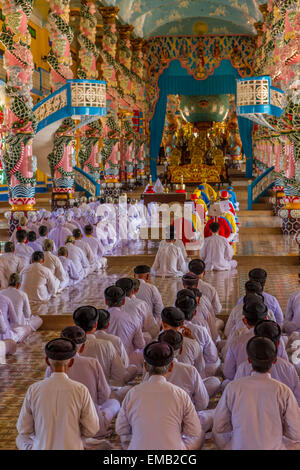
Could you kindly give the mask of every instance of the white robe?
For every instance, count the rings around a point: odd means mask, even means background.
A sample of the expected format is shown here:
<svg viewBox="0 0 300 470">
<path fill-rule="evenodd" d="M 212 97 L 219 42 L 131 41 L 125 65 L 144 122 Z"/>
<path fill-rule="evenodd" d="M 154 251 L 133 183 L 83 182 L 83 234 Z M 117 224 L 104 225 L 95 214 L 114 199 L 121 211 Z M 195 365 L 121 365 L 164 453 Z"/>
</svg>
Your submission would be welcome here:
<svg viewBox="0 0 300 470">
<path fill-rule="evenodd" d="M 57 290 L 57 284 L 55 278 L 50 270 L 42 265 L 43 264 L 37 262 L 32 264 L 31 264 L 22 271 L 22 282 L 21 289 L 26 292 L 30 301 L 46 301 L 56 294 Z"/>
<path fill-rule="evenodd" d="M 28 266 L 31 260 L 31 257 L 34 252 L 34 251 L 31 247 L 24 243 L 16 243 L 15 248 L 15 255 L 19 258 L 20 258 L 24 265 L 24 266 Z"/>
<path fill-rule="evenodd" d="M 56 279 L 57 286 L 57 290 L 59 290 L 66 285 L 67 280 L 67 276 L 59 257 L 48 251 L 46 251 L 45 253 L 44 251 L 45 260 L 43 264 L 46 267 L 50 270 Z"/>
<path fill-rule="evenodd" d="M 153 275 L 157 276 L 176 277 L 183 276 L 188 270 L 186 261 L 184 259 L 181 250 L 176 245 L 171 242 L 167 242 L 163 239 L 160 243 L 151 271 Z"/>
<path fill-rule="evenodd" d="M 165 377 L 157 375 L 149 377 L 149 380 L 138 385 L 131 389 L 126 395 L 116 421 L 116 432 L 120 435 L 123 448 L 126 448 L 129 443 L 128 450 L 192 450 L 201 448 L 204 440 L 204 433 L 202 429 L 194 406 L 190 398 L 186 392 L 180 388 L 168 382 Z M 182 436 L 187 436 L 186 441 Z"/>
<path fill-rule="evenodd" d="M 138 299 L 134 294 L 131 298 L 127 297 L 124 305 L 124 309 L 130 314 L 136 315 L 139 319 L 141 323 L 142 331 L 148 332 L 153 339 L 158 335 L 159 331 L 159 327 L 156 322 L 148 305 L 144 300 Z"/>
<path fill-rule="evenodd" d="M 291 294 L 287 306 L 284 320 L 283 325 L 283 330 L 289 335 L 294 331 L 300 331 L 300 289 Z M 0 259 L 1 261 L 1 256 Z"/>
<path fill-rule="evenodd" d="M 285 385 L 271 378 L 270 373 L 262 374 L 253 372 L 251 376 L 235 380 L 227 386 L 216 408 L 213 430 L 213 438 L 219 449 L 234 450 L 277 450 L 286 448 L 294 442 L 284 443 L 284 437 L 293 441 L 298 441 L 298 449 L 300 449 L 300 410 L 292 391 Z"/>
<path fill-rule="evenodd" d="M 222 309 L 222 306 L 220 302 L 218 293 L 215 288 L 211 284 L 207 282 L 202 279 L 199 279 L 198 284 L 198 288 L 202 294 L 202 296 L 205 296 L 208 300 L 210 304 L 215 315 L 221 314 L 220 313 Z"/>
<path fill-rule="evenodd" d="M 296 399 L 299 406 L 300 406 L 300 381 L 293 364 L 284 359 L 277 357 L 276 362 L 272 366 L 270 372 L 271 377 L 276 380 L 288 386 L 292 391 Z M 240 364 L 235 375 L 234 380 L 243 377 L 250 376 L 253 371 L 252 366 L 248 360 Z"/>
<path fill-rule="evenodd" d="M 18 324 L 17 328 L 13 329 L 13 339 L 18 342 L 23 340 L 33 331 L 35 331 L 42 325 L 43 321 L 40 317 L 35 315 L 31 316 L 31 310 L 28 297 L 26 293 L 11 286 L 1 291 L 1 294 L 10 299 L 14 306 L 17 317 Z M 31 328 L 21 328 L 27 326 Z"/>
<path fill-rule="evenodd" d="M 4 288 L 8 287 L 8 283 L 10 275 L 13 273 L 20 273 L 25 266 L 25 264 L 24 259 L 22 259 L 15 255 L 15 253 L 3 253 L 0 257 L 0 276 L 1 288 Z"/>
<path fill-rule="evenodd" d="M 200 255 L 206 265 L 205 270 L 210 271 L 216 270 L 218 271 L 234 269 L 237 265 L 237 262 L 232 260 L 234 253 L 233 249 L 229 243 L 224 237 L 213 233 L 211 237 L 205 238 L 204 243 L 200 251 Z"/>
<path fill-rule="evenodd" d="M 59 259 L 65 271 L 67 279 L 66 280 L 61 286 L 62 289 L 66 287 L 75 285 L 80 279 L 79 275 L 72 260 L 63 256 L 59 256 Z"/>
<path fill-rule="evenodd" d="M 76 353 L 72 367 L 66 372 L 69 378 L 86 386 L 91 396 L 99 417 L 99 429 L 96 435 L 102 435 L 106 433 L 113 418 L 120 409 L 120 405 L 118 401 L 109 399 L 111 393 L 111 389 L 107 382 L 103 371 L 97 359 L 90 357 L 84 357 Z M 50 367 L 48 366 L 45 374 L 45 378 L 50 377 L 51 373 Z"/>
<path fill-rule="evenodd" d="M 75 246 L 79 247 L 83 252 L 84 253 L 89 264 L 89 268 L 88 268 L 90 273 L 95 271 L 97 268 L 97 263 L 95 262 L 95 258 L 93 252 L 90 247 L 88 243 L 83 239 L 81 239 L 75 241 Z"/>
<path fill-rule="evenodd" d="M 161 295 L 157 287 L 150 283 L 146 282 L 142 279 L 140 279 L 140 286 L 138 291 L 136 295 L 136 298 L 143 300 L 147 303 L 151 310 L 155 319 L 160 319 L 161 313 L 164 307 Z"/>
<path fill-rule="evenodd" d="M 95 257 L 95 261 L 97 262 L 97 267 L 98 269 L 102 269 L 106 268 L 107 264 L 107 260 L 103 255 L 105 251 L 104 247 L 100 241 L 95 237 L 91 236 L 86 236 L 84 239 L 85 242 L 88 243 Z"/>
<path fill-rule="evenodd" d="M 135 374 L 130 375 L 131 369 L 125 368 L 120 358 L 111 342 L 104 340 L 96 338 L 93 334 L 88 334 L 83 353 L 82 356 L 92 357 L 96 358 L 99 362 L 102 368 L 105 375 L 106 379 L 110 385 L 122 386 L 134 376 Z"/>
<path fill-rule="evenodd" d="M 234 330 L 241 327 L 241 321 L 243 318 L 243 304 L 237 304 L 232 310 L 226 323 L 225 330 L 224 328 L 224 333 L 227 338 L 233 334 Z M 276 321 L 275 317 L 272 311 L 268 309 L 267 315 L 267 319 L 271 320 Z"/>
<path fill-rule="evenodd" d="M 68 243 L 67 242 L 66 247 L 68 251 L 68 258 L 73 261 L 74 264 L 79 276 L 80 280 L 82 280 L 89 272 L 89 264 L 84 253 L 83 252 L 78 246 L 76 246 L 72 243 Z"/>
<path fill-rule="evenodd" d="M 110 334 L 103 330 L 97 330 L 94 335 L 98 339 L 109 341 L 112 343 L 121 359 L 122 362 L 126 368 L 129 366 L 129 358 L 124 346 L 121 340 L 118 336 Z"/>
<path fill-rule="evenodd" d="M 17 438 L 17 445 L 19 449 L 26 450 L 84 450 L 82 439 L 92 437 L 97 433 L 99 426 L 99 418 L 87 387 L 79 383 L 69 379 L 65 373 L 54 373 L 48 378 L 32 384 L 27 391 L 17 424 L 17 428 L 19 435 Z"/>
<path fill-rule="evenodd" d="M 202 378 L 206 378 L 205 366 L 205 362 L 203 356 L 202 350 L 200 345 L 195 339 L 191 339 L 187 337 L 183 337 L 183 341 L 182 352 L 177 356 L 178 361 L 188 364 L 193 365 L 197 370 Z"/>
</svg>

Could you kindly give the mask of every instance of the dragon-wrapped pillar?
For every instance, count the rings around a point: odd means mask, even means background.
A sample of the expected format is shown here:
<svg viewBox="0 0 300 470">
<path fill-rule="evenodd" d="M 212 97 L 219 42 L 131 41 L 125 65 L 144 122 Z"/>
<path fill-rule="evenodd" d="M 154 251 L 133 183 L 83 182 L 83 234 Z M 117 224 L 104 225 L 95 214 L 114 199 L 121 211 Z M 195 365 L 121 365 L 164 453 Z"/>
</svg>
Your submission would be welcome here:
<svg viewBox="0 0 300 470">
<path fill-rule="evenodd" d="M 9 201 L 13 211 L 21 211 L 26 212 L 32 210 L 35 202 L 35 182 L 36 160 L 32 155 L 32 142 L 37 126 L 36 120 L 32 110 L 33 105 L 30 92 L 32 88 L 32 78 L 34 67 L 32 55 L 30 48 L 31 37 L 28 31 L 28 21 L 33 8 L 33 0 L 7 0 L 1 4 L 5 19 L 0 36 L 0 41 L 5 48 L 4 57 L 4 64 L 7 75 L 6 93 L 7 95 L 8 109 L 5 116 L 5 127 L 7 132 L 6 143 L 6 148 L 3 154 L 3 164 L 9 189 Z"/>
<path fill-rule="evenodd" d="M 109 116 L 106 121 L 104 132 L 103 146 L 101 150 L 101 154 L 102 158 L 104 171 L 105 181 L 109 183 L 115 183 L 119 182 L 120 178 L 120 137 L 121 131 L 119 125 L 118 118 L 115 114 L 115 116 Z"/>
<path fill-rule="evenodd" d="M 80 21 L 80 33 L 78 37 L 78 41 L 80 46 L 79 55 L 80 63 L 77 72 L 78 79 L 98 79 L 97 63 L 97 59 L 99 55 L 99 52 L 95 44 L 96 38 L 96 30 L 97 20 L 95 16 L 96 10 L 94 2 L 96 0 L 81 0 Z"/>
<path fill-rule="evenodd" d="M 73 79 L 73 74 L 71 69 L 72 61 L 70 46 L 73 39 L 73 32 L 69 24 L 70 0 L 49 0 L 50 12 L 48 16 L 48 20 L 50 25 L 50 30 L 51 48 L 47 58 L 49 64 L 51 68 L 51 81 L 52 91 L 56 90 L 65 84 L 67 79 Z"/>
<path fill-rule="evenodd" d="M 80 165 L 83 170 L 91 175 L 96 181 L 100 178 L 100 174 L 101 170 L 99 158 L 99 144 L 102 134 L 103 127 L 99 119 L 84 127 L 84 134 L 80 141 L 80 150 L 78 156 Z"/>
<path fill-rule="evenodd" d="M 131 47 L 131 34 L 134 28 L 132 25 L 118 25 L 119 38 L 117 50 L 117 60 L 120 65 L 120 68 L 117 74 L 118 82 L 119 86 L 125 95 L 130 95 L 132 90 L 131 69 L 132 50 Z"/>
<path fill-rule="evenodd" d="M 101 15 L 103 19 L 103 47 L 101 53 L 103 59 L 102 68 L 102 79 L 106 81 L 108 88 L 110 87 L 117 88 L 117 81 L 115 61 L 116 57 L 118 36 L 117 35 L 116 17 L 119 11 L 119 7 L 100 7 L 99 10 Z"/>
<path fill-rule="evenodd" d="M 75 158 L 75 139 L 74 135 L 75 129 L 75 121 L 71 118 L 65 118 L 56 132 L 54 139 L 54 150 L 48 155 L 48 159 L 53 185 L 53 204 L 55 207 L 57 199 L 68 201 L 74 190 L 74 173 L 73 168 L 76 164 Z"/>
</svg>

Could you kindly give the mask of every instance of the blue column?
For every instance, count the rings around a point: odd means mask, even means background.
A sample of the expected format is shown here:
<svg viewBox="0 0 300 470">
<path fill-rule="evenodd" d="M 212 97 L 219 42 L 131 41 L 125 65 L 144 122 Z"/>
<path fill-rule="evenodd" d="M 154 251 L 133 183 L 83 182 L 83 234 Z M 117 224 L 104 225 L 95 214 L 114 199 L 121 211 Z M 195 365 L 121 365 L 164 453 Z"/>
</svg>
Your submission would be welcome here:
<svg viewBox="0 0 300 470">
<path fill-rule="evenodd" d="M 244 152 L 246 157 L 246 178 L 251 178 L 253 169 L 253 160 L 252 137 L 252 130 L 253 122 L 248 119 L 238 116 L 239 131 L 243 147 Z"/>
<path fill-rule="evenodd" d="M 152 178 L 153 184 L 157 178 L 157 160 L 159 153 L 161 143 L 164 129 L 166 111 L 167 103 L 167 94 L 163 92 L 160 92 L 160 96 L 155 108 L 155 112 L 152 119 L 150 123 L 150 171 Z"/>
</svg>

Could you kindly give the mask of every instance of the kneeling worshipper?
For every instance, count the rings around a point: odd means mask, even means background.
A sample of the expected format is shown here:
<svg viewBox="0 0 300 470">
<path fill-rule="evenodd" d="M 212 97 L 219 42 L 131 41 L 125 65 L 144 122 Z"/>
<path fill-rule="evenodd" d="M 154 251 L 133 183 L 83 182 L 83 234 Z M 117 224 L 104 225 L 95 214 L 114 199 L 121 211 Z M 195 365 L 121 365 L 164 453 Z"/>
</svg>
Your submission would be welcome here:
<svg viewBox="0 0 300 470">
<path fill-rule="evenodd" d="M 18 273 L 12 273 L 9 279 L 8 287 L 0 291 L 2 296 L 3 295 L 9 299 L 10 299 L 14 307 L 16 313 L 18 326 L 12 329 L 12 338 L 17 342 L 24 341 L 29 334 L 38 329 L 42 325 L 43 321 L 41 317 L 36 315 L 31 315 L 31 310 L 27 294 L 20 289 L 22 282 L 22 276 Z"/>
<path fill-rule="evenodd" d="M 200 449 L 203 445 L 205 434 L 202 428 L 194 406 L 188 394 L 181 388 L 167 381 L 168 374 L 172 372 L 174 355 L 172 347 L 168 343 L 156 341 L 148 344 L 144 350 L 144 366 L 149 375 L 149 379 L 134 387 L 128 392 L 124 400 L 116 421 L 116 432 L 120 437 L 123 449 L 134 450 L 193 450 Z"/>
<path fill-rule="evenodd" d="M 219 334 L 216 325 L 216 319 L 213 313 L 207 309 L 206 305 L 201 304 L 202 294 L 198 288 L 193 287 L 188 289 L 194 294 L 196 300 L 197 306 L 196 313 L 192 318 L 191 322 L 206 328 L 210 336 L 216 345 L 219 338 Z"/>
<path fill-rule="evenodd" d="M 87 242 L 91 249 L 95 257 L 96 268 L 101 269 L 105 269 L 107 266 L 107 260 L 108 259 L 103 256 L 105 250 L 104 247 L 101 242 L 96 238 L 98 237 L 93 236 L 93 226 L 91 225 L 86 225 L 84 228 L 85 237 L 83 241 Z"/>
<path fill-rule="evenodd" d="M 250 338 L 254 336 L 254 328 L 258 321 L 267 319 L 266 315 L 267 309 L 265 305 L 259 301 L 252 301 L 244 305 L 243 310 L 243 314 L 244 316 L 243 321 L 247 329 L 244 333 L 232 338 L 232 340 L 227 350 L 223 368 L 223 372 L 226 379 L 233 380 L 236 372 L 239 365 L 247 359 L 245 346 Z M 288 361 L 288 357 L 281 337 L 278 351 L 278 355 Z M 226 386 L 225 381 L 221 386 Z"/>
<path fill-rule="evenodd" d="M 38 231 L 39 237 L 38 237 L 36 242 L 40 245 L 40 249 L 36 251 L 42 250 L 43 241 L 48 238 L 49 238 L 48 234 L 49 232 L 48 227 L 44 225 L 41 225 L 38 229 Z M 58 247 L 56 245 L 54 241 L 52 239 L 54 246 L 54 251 L 56 252 Z"/>
<path fill-rule="evenodd" d="M 106 379 L 111 386 L 122 387 L 136 376 L 137 372 L 137 369 L 135 365 L 130 365 L 126 368 L 123 364 L 120 357 L 112 343 L 109 341 L 98 338 L 93 334 L 97 331 L 98 317 L 98 312 L 96 308 L 92 306 L 83 306 L 76 309 L 73 314 L 73 319 L 75 324 L 83 329 L 86 333 L 87 337 L 84 350 L 82 354 L 85 356 L 96 358 L 99 362 L 105 375 Z M 126 386 L 123 391 L 127 391 Z"/>
<path fill-rule="evenodd" d="M 197 308 L 197 304 L 195 296 L 191 291 L 185 289 L 178 292 L 175 303 L 175 307 L 182 311 L 185 316 L 184 326 L 190 330 L 194 338 L 199 344 L 202 350 L 203 357 L 205 364 L 205 376 L 209 377 L 216 374 L 221 362 L 218 356 L 218 352 L 216 347 L 206 328 L 192 322 L 193 317 L 196 316 Z M 217 378 L 218 388 L 220 387 L 220 382 Z M 214 389 L 210 395 L 211 396 L 215 393 Z"/>
<path fill-rule="evenodd" d="M 75 246 L 79 247 L 83 252 L 84 253 L 89 265 L 88 268 L 88 274 L 89 274 L 95 271 L 98 267 L 92 250 L 90 247 L 89 243 L 86 242 L 83 238 L 82 233 L 80 229 L 77 228 L 73 230 L 73 236 L 75 239 Z"/>
<path fill-rule="evenodd" d="M 300 406 L 300 381 L 295 368 L 293 364 L 286 360 L 278 356 L 273 363 L 270 372 L 272 378 L 287 385 L 292 391 L 296 399 L 299 406 Z M 269 337 L 278 348 L 280 343 L 281 329 L 279 325 L 275 322 L 270 320 L 262 320 L 257 323 L 254 329 L 255 336 Z M 248 357 L 248 360 L 240 364 L 235 375 L 234 380 L 243 377 L 251 375 L 252 369 L 252 364 Z"/>
<path fill-rule="evenodd" d="M 43 251 L 37 251 L 33 253 L 31 260 L 31 264 L 25 268 L 22 272 L 22 282 L 21 289 L 27 294 L 30 301 L 37 301 L 39 302 L 48 301 L 51 297 L 56 295 L 57 291 L 58 284 L 55 278 L 50 269 L 44 266 L 43 266 L 45 259 Z"/>
<path fill-rule="evenodd" d="M 221 312 L 222 308 L 217 290 L 209 283 L 204 280 L 205 271 L 206 267 L 204 261 L 200 259 L 193 259 L 188 266 L 189 271 L 194 274 L 198 277 L 198 287 L 203 296 L 205 296 L 209 301 L 213 309 L 215 316 Z M 222 320 L 218 320 L 219 322 Z"/>
<path fill-rule="evenodd" d="M 18 230 L 16 234 L 16 238 L 17 242 L 15 246 L 15 255 L 22 260 L 23 264 L 26 266 L 28 266 L 30 262 L 31 257 L 34 252 L 34 251 L 31 247 L 27 245 L 27 232 L 24 230 Z"/>
<path fill-rule="evenodd" d="M 180 248 L 175 245 L 176 241 L 175 236 L 175 230 L 172 225 L 169 229 L 169 238 L 160 242 L 158 250 L 151 271 L 154 276 L 169 277 L 177 277 L 181 276 L 187 272 L 187 264 L 183 256 Z"/>
<path fill-rule="evenodd" d="M 109 326 L 110 320 L 110 314 L 107 310 L 103 309 L 97 309 L 98 313 L 97 329 L 95 333 L 96 338 L 106 340 L 112 343 L 121 359 L 122 362 L 126 368 L 129 366 L 129 358 L 124 346 L 121 340 L 118 336 L 112 334 L 106 333 Z"/>
<path fill-rule="evenodd" d="M 137 317 L 137 315 L 133 315 L 125 309 L 125 300 L 126 294 L 123 288 L 115 286 L 111 286 L 104 290 L 105 302 L 110 315 L 110 324 L 107 331 L 110 334 L 118 336 L 122 341 L 131 363 L 136 365 L 140 374 L 142 372 L 143 358 L 143 349 L 145 346 L 145 341 L 142 333 L 141 322 Z"/>
<path fill-rule="evenodd" d="M 27 234 L 28 243 L 26 244 L 29 246 L 35 251 L 39 251 L 41 250 L 41 246 L 37 241 L 37 235 L 35 231 L 29 231 Z"/>
<path fill-rule="evenodd" d="M 140 323 L 144 338 L 147 344 L 151 341 L 156 338 L 159 332 L 159 328 L 149 308 L 147 303 L 135 297 L 134 293 L 135 291 L 134 287 L 136 282 L 140 283 L 137 279 L 125 278 L 121 278 L 116 282 L 116 286 L 122 288 L 125 292 L 126 297 L 125 298 L 124 309 L 130 314 L 132 319 L 136 317 L 136 321 Z"/>
<path fill-rule="evenodd" d="M 299 289 L 292 293 L 289 299 L 287 306 L 284 320 L 283 325 L 283 331 L 289 335 L 295 332 L 299 332 L 300 330 L 300 289 Z M 1 256 L 0 259 L 1 262 Z"/>
<path fill-rule="evenodd" d="M 135 294 L 137 298 L 145 301 L 148 305 L 157 323 L 160 324 L 160 318 L 161 312 L 164 307 L 161 295 L 159 291 L 155 285 L 151 284 L 150 280 L 150 274 L 151 268 L 146 265 L 139 265 L 134 268 L 134 277 L 140 281 L 139 291 Z"/>
<path fill-rule="evenodd" d="M 26 232 L 28 231 L 28 219 L 23 215 L 24 216 L 20 216 L 18 222 L 18 227 L 15 229 L 10 238 L 10 241 L 13 241 L 15 244 L 17 240 L 16 236 L 18 232 L 22 230 Z"/>
<path fill-rule="evenodd" d="M 74 264 L 80 280 L 84 279 L 89 273 L 90 269 L 90 267 L 87 259 L 83 251 L 79 247 L 75 245 L 75 238 L 72 236 L 68 236 L 65 242 L 65 245 L 68 251 L 68 257 Z"/>
<path fill-rule="evenodd" d="M 49 232 L 48 237 L 49 238 L 53 240 L 54 244 L 57 248 L 64 245 L 67 238 L 67 237 L 72 236 L 72 232 L 64 226 L 65 222 L 65 216 L 61 215 L 57 217 L 56 222 L 56 226 Z"/>
<path fill-rule="evenodd" d="M 79 276 L 78 272 L 73 262 L 68 256 L 68 250 L 66 246 L 63 246 L 59 248 L 58 253 L 58 257 L 63 267 L 66 274 L 66 279 L 64 283 L 61 283 L 61 290 L 65 289 L 67 287 L 73 286 L 81 280 Z"/>
<path fill-rule="evenodd" d="M 230 314 L 225 327 L 224 332 L 225 335 L 228 339 L 234 332 L 234 331 L 243 327 L 243 306 L 250 298 L 252 296 L 258 300 L 261 299 L 264 304 L 263 290 L 262 285 L 256 281 L 250 280 L 245 283 L 245 295 L 243 299 L 243 303 L 238 303 L 233 309 Z M 268 309 L 267 314 L 267 319 L 276 321 L 275 317 L 272 311 Z"/>
<path fill-rule="evenodd" d="M 48 268 L 52 273 L 55 279 L 57 286 L 57 292 L 60 292 L 66 285 L 67 280 L 67 276 L 63 266 L 58 256 L 54 255 L 53 252 L 54 245 L 52 239 L 45 239 L 43 242 L 43 248 L 45 260 L 44 261 L 44 266 Z"/>
<path fill-rule="evenodd" d="M 4 246 L 4 253 L 0 257 L 0 280 L 2 288 L 6 288 L 8 285 L 9 278 L 12 273 L 20 273 L 25 266 L 25 262 L 15 254 L 15 244 L 11 241 L 7 241 Z"/>
<path fill-rule="evenodd" d="M 255 268 L 248 272 L 249 279 L 260 283 L 263 289 L 262 294 L 264 298 L 264 302 L 268 309 L 272 311 L 275 317 L 276 322 L 282 327 L 283 321 L 283 313 L 278 301 L 277 298 L 268 293 L 264 291 L 264 287 L 266 282 L 267 276 L 267 272 L 263 269 L 259 268 Z M 242 303 L 243 299 L 244 298 L 240 298 L 238 303 Z"/>
<path fill-rule="evenodd" d="M 205 238 L 204 243 L 200 251 L 200 255 L 204 262 L 206 267 L 206 271 L 211 271 L 216 270 L 218 271 L 235 269 L 237 265 L 237 261 L 233 260 L 234 251 L 227 239 L 219 235 L 220 225 L 216 222 L 214 222 L 210 225 L 210 229 L 212 233 L 212 237 Z"/>
<path fill-rule="evenodd" d="M 218 448 L 226 450 L 300 450 L 300 409 L 292 391 L 288 386 L 272 378 L 270 372 L 273 364 L 277 357 L 277 348 L 271 338 L 256 336 L 247 341 L 246 354 L 251 362 L 253 371 L 250 376 L 237 379 L 227 385 L 215 410 L 213 430 L 213 438 Z"/>
<path fill-rule="evenodd" d="M 206 378 L 205 367 L 205 362 L 203 356 L 202 350 L 200 344 L 196 341 L 188 328 L 184 327 L 185 317 L 182 311 L 175 307 L 165 307 L 161 314 L 162 322 L 162 326 L 164 331 L 170 330 L 178 331 L 182 332 L 183 336 L 183 345 L 181 354 L 177 357 L 179 361 L 193 365 L 198 371 L 202 378 Z"/>
<path fill-rule="evenodd" d="M 87 387 L 81 383 L 70 379 L 67 371 L 72 367 L 76 353 L 76 344 L 71 340 L 64 338 L 56 338 L 47 343 L 45 347 L 46 361 L 52 372 L 50 377 L 32 384 L 27 391 L 22 407 L 17 424 L 18 435 L 16 441 L 19 450 L 84 450 L 84 439 L 94 437 L 99 429 L 99 416 Z"/>
<path fill-rule="evenodd" d="M 71 340 L 76 344 L 76 354 L 74 358 L 74 362 L 71 368 L 66 372 L 69 378 L 86 386 L 90 393 L 99 417 L 99 429 L 93 438 L 105 437 L 108 433 L 109 427 L 113 419 L 117 414 L 120 408 L 120 403 L 115 399 L 110 399 L 111 389 L 107 382 L 103 370 L 96 358 L 90 357 L 82 356 L 85 347 L 86 339 L 86 334 L 83 329 L 77 326 L 70 326 L 61 331 L 61 337 Z M 51 372 L 49 365 L 44 376 L 50 378 Z"/>
</svg>

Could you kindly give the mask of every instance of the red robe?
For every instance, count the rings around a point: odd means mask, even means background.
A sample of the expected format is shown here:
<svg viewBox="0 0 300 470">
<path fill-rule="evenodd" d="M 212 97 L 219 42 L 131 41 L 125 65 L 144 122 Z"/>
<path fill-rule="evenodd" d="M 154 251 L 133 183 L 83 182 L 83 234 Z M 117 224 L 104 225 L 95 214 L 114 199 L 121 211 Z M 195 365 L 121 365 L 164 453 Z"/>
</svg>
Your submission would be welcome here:
<svg viewBox="0 0 300 470">
<path fill-rule="evenodd" d="M 218 217 L 217 223 L 218 222 L 220 226 L 219 235 L 224 237 L 227 238 L 231 235 L 231 229 L 230 225 L 227 221 L 227 220 L 222 217 Z M 217 221 L 215 219 L 213 216 L 206 224 L 204 230 L 204 237 L 206 238 L 211 236 L 213 234 L 210 230 L 210 224 Z"/>
</svg>

